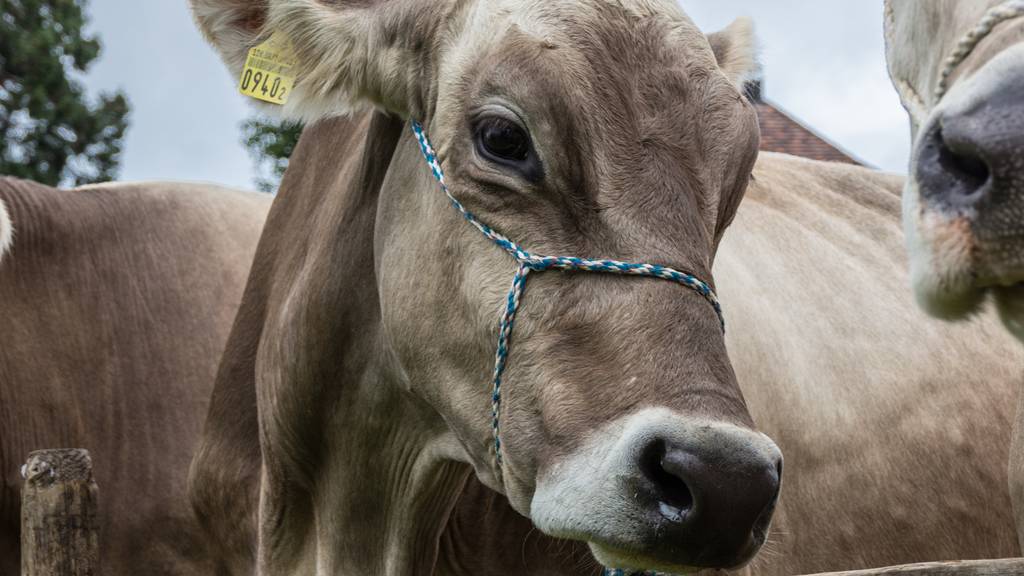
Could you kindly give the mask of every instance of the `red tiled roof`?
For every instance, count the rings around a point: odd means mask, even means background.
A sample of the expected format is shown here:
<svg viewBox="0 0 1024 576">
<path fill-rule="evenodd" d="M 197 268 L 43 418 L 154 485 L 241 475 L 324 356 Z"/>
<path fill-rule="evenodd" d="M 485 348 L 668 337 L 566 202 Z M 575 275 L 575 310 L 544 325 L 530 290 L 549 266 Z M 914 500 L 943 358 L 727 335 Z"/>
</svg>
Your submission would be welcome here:
<svg viewBox="0 0 1024 576">
<path fill-rule="evenodd" d="M 771 104 L 763 101 L 755 102 L 758 113 L 761 132 L 761 150 L 784 153 L 816 160 L 848 163 L 858 165 L 864 164 L 826 140 L 795 119 Z"/>
</svg>

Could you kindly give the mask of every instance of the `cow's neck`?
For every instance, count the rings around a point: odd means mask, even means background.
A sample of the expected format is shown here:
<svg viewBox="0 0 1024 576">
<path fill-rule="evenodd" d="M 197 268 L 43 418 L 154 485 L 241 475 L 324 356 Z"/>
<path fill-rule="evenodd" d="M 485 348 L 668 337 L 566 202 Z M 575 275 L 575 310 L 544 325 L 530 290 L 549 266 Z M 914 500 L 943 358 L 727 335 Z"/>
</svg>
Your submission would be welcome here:
<svg viewBox="0 0 1024 576">
<path fill-rule="evenodd" d="M 256 378 L 263 457 L 259 527 L 261 572 L 268 574 L 431 574 L 441 532 L 470 469 L 452 460 L 454 442 L 440 416 L 403 387 L 401 373 L 382 334 L 374 266 L 373 237 L 379 189 L 399 135 L 404 135 L 402 123 L 378 115 L 353 121 L 342 131 L 333 121 L 312 128 L 293 163 L 267 226 L 269 231 L 261 250 L 273 253 L 272 280 L 264 292 L 266 311 L 256 361 Z"/>
</svg>

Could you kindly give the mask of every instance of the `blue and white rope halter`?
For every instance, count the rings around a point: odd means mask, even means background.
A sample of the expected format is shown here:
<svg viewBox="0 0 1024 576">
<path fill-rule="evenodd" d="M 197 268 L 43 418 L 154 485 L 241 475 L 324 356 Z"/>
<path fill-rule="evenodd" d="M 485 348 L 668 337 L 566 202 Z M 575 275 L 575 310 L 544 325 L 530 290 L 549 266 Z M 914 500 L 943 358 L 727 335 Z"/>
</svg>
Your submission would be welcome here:
<svg viewBox="0 0 1024 576">
<path fill-rule="evenodd" d="M 709 285 L 693 275 L 664 266 L 642 263 L 631 263 L 614 260 L 596 260 L 562 256 L 558 257 L 534 255 L 482 222 L 462 205 L 452 194 L 447 186 L 440 162 L 421 123 L 413 121 L 412 128 L 422 153 L 434 176 L 453 207 L 486 237 L 513 257 L 519 266 L 506 299 L 506 306 L 500 322 L 495 364 L 492 379 L 492 415 L 493 449 L 498 478 L 502 483 L 502 449 L 500 433 L 500 415 L 502 378 L 507 362 L 511 337 L 515 319 L 529 273 L 557 269 L 641 276 L 670 280 L 693 290 L 705 298 L 715 310 L 724 332 L 724 319 L 721 306 L 714 292 Z M 656 573 L 636 573 L 619 570 L 606 570 L 606 576 L 626 576 L 644 574 L 652 576 Z"/>
</svg>

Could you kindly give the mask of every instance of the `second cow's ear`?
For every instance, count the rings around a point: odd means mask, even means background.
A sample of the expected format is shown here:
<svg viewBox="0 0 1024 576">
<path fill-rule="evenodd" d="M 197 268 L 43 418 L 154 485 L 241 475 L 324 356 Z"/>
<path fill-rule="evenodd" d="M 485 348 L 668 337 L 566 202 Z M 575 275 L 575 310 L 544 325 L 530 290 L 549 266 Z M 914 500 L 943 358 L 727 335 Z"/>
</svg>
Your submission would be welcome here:
<svg viewBox="0 0 1024 576">
<path fill-rule="evenodd" d="M 707 36 L 720 68 L 737 88 L 742 90 L 743 84 L 758 70 L 757 53 L 757 41 L 752 21 L 748 18 L 739 18 L 726 28 Z"/>
<path fill-rule="evenodd" d="M 296 84 L 281 113 L 287 117 L 309 120 L 325 116 L 343 114 L 365 105 L 379 107 L 401 116 L 417 115 L 421 112 L 428 79 L 424 72 L 433 66 L 439 31 L 450 17 L 452 0 L 353 1 L 345 0 L 190 0 L 196 21 L 203 33 L 219 52 L 233 75 L 240 75 L 250 49 L 277 32 L 283 33 L 293 43 L 297 60 Z"/>
</svg>

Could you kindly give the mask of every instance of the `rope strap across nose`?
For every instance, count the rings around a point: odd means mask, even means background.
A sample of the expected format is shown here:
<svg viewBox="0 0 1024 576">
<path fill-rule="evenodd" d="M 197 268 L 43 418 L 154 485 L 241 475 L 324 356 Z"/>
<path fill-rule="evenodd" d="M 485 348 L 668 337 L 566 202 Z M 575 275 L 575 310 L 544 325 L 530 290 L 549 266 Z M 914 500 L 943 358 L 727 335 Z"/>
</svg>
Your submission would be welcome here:
<svg viewBox="0 0 1024 576">
<path fill-rule="evenodd" d="M 505 309 L 501 318 L 492 382 L 492 426 L 495 467 L 498 478 L 502 483 L 502 448 L 500 430 L 500 418 L 502 378 L 507 362 L 512 333 L 517 312 L 519 308 L 527 279 L 530 273 L 556 269 L 607 273 L 658 278 L 675 282 L 695 291 L 711 304 L 724 332 L 724 319 L 721 306 L 714 292 L 708 284 L 693 275 L 664 266 L 642 263 L 632 263 L 605 259 L 597 260 L 562 256 L 556 257 L 534 255 L 481 221 L 463 206 L 450 192 L 438 157 L 420 122 L 412 122 L 412 130 L 420 146 L 421 151 L 435 178 L 451 204 L 463 217 L 486 237 L 513 257 L 519 265 L 506 299 Z M 654 575 L 648 572 L 627 572 L 620 570 L 606 570 L 606 576 Z"/>
</svg>

